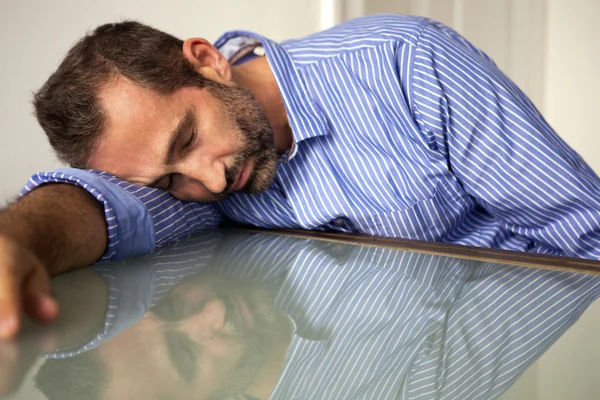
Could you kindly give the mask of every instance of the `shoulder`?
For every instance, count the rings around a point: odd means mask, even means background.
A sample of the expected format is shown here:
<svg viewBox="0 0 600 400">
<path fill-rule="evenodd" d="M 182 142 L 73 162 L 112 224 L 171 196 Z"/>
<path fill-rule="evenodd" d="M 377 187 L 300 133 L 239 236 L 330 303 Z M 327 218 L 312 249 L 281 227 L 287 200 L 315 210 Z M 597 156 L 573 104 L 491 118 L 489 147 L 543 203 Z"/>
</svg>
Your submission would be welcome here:
<svg viewBox="0 0 600 400">
<path fill-rule="evenodd" d="M 281 44 L 292 57 L 309 62 L 331 57 L 347 52 L 378 46 L 385 43 L 394 42 L 401 44 L 416 45 L 422 30 L 431 21 L 422 17 L 388 14 L 375 14 L 346 21 L 332 28 L 302 38 L 285 41 Z"/>
</svg>

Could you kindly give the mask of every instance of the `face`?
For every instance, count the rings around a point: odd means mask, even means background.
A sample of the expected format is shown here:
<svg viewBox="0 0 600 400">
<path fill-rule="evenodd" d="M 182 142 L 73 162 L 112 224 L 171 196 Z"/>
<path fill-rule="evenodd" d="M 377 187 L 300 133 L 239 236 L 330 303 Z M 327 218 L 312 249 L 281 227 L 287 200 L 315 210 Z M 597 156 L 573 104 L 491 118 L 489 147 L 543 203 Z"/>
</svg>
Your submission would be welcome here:
<svg viewBox="0 0 600 400">
<path fill-rule="evenodd" d="M 121 178 L 140 185 L 157 187 L 168 191 L 181 200 L 204 202 L 219 201 L 238 191 L 256 193 L 266 190 L 275 176 L 277 159 L 273 132 L 260 106 L 249 91 L 243 87 L 232 83 L 214 81 L 206 88 L 188 87 L 180 89 L 168 96 L 159 95 L 124 78 L 120 78 L 100 92 L 100 101 L 104 109 L 107 122 L 96 150 L 90 162 L 91 168 L 107 171 Z"/>
<path fill-rule="evenodd" d="M 104 398 L 180 398 L 213 399 L 241 393 L 250 385 L 264 364 L 278 330 L 274 328 L 282 317 L 276 312 L 271 298 L 265 289 L 260 286 L 203 277 L 202 283 L 189 281 L 180 284 L 140 322 L 97 349 L 101 361 L 107 366 L 108 374 Z"/>
</svg>

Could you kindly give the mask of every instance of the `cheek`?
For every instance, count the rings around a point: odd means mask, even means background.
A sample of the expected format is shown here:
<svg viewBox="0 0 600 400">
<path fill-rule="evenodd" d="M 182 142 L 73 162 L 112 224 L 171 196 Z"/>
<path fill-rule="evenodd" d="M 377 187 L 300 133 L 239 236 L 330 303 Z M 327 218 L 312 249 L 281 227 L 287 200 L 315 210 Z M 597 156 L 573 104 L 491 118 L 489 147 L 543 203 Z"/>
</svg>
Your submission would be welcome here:
<svg viewBox="0 0 600 400">
<path fill-rule="evenodd" d="M 218 334 L 206 347 L 206 351 L 210 353 L 213 358 L 226 362 L 230 360 L 237 358 L 237 356 L 241 351 L 243 347 L 240 343 L 238 339 L 231 336 L 222 334 Z"/>
<path fill-rule="evenodd" d="M 235 118 L 235 113 L 229 112 L 225 109 L 218 109 L 211 112 L 206 112 L 205 114 L 199 122 L 199 126 L 203 142 L 203 144 L 212 148 L 218 147 L 227 144 L 231 145 L 242 137 L 238 124 Z"/>
</svg>

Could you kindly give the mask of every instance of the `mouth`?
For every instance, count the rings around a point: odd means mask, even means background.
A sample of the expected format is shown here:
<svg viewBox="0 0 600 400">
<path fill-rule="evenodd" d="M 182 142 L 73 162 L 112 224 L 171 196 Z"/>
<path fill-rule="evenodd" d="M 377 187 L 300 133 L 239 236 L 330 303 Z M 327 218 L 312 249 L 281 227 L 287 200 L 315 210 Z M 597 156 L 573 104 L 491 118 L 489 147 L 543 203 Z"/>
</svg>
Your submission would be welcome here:
<svg viewBox="0 0 600 400">
<path fill-rule="evenodd" d="M 252 328 L 254 324 L 254 318 L 247 303 L 242 296 L 234 295 L 233 298 L 233 302 L 235 305 L 236 310 L 238 314 L 241 318 L 246 326 L 247 328 Z"/>
<path fill-rule="evenodd" d="M 245 187 L 252 172 L 253 168 L 253 163 L 254 163 L 252 158 L 248 158 L 245 162 L 239 175 L 237 180 L 233 186 L 231 187 L 231 191 L 239 191 Z"/>
</svg>

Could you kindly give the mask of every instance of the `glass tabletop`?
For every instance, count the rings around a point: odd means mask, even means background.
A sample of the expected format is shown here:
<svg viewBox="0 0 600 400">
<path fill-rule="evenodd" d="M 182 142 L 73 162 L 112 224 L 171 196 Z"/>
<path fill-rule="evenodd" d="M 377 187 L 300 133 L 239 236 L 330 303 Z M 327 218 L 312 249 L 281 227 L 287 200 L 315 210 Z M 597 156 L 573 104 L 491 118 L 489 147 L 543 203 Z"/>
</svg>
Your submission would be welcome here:
<svg viewBox="0 0 600 400">
<path fill-rule="evenodd" d="M 541 369 L 535 367 L 577 327 L 576 322 L 600 294 L 600 262 L 565 259 L 445 245 L 296 232 L 287 234 L 232 230 L 223 230 L 194 236 L 159 249 L 151 255 L 95 266 L 54 278 L 53 284 L 62 309 L 58 323 L 43 327 L 28 323 L 20 338 L 0 345 L 0 398 L 13 399 L 377 399 L 544 399 L 553 394 L 539 387 L 554 382 L 574 399 L 600 399 L 598 327 L 592 322 L 565 358 L 555 354 Z M 574 381 L 564 379 L 571 371 L 582 371 Z M 550 365 L 551 372 L 539 378 Z"/>
</svg>

